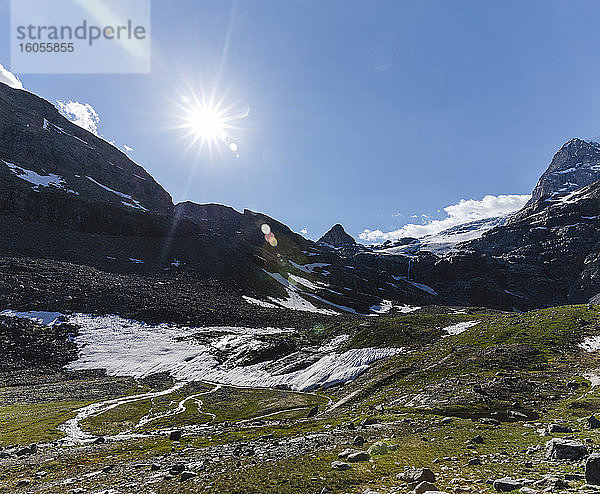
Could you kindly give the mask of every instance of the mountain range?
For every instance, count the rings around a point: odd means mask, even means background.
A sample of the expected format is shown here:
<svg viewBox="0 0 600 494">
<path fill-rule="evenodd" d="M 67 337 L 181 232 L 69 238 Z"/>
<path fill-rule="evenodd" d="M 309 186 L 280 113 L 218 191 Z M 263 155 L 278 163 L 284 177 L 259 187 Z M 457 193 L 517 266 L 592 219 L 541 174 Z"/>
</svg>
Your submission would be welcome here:
<svg viewBox="0 0 600 494">
<path fill-rule="evenodd" d="M 310 241 L 275 219 L 249 209 L 241 212 L 220 204 L 173 203 L 171 196 L 145 170 L 112 145 L 64 118 L 53 105 L 34 94 L 0 84 L 0 261 L 13 277 L 2 286 L 4 301 L 21 300 L 62 310 L 79 310 L 92 302 L 98 311 L 120 308 L 123 315 L 140 315 L 159 320 L 166 315 L 152 311 L 151 296 L 145 309 L 116 291 L 117 286 L 137 290 L 141 283 L 158 286 L 166 299 L 172 300 L 173 312 L 182 313 L 178 300 L 207 301 L 198 311 L 206 318 L 226 322 L 255 309 L 276 319 L 279 309 L 293 309 L 306 316 L 312 313 L 335 317 L 350 313 L 369 314 L 405 312 L 426 305 L 483 306 L 499 309 L 522 310 L 571 303 L 584 303 L 600 293 L 600 199 L 600 143 L 573 138 L 559 149 L 533 191 L 529 204 L 511 216 L 470 222 L 429 237 L 404 239 L 373 246 L 358 244 L 338 223 L 317 242 Z M 87 296 L 86 277 L 104 280 Z M 66 276 L 77 283 L 67 289 Z"/>
</svg>

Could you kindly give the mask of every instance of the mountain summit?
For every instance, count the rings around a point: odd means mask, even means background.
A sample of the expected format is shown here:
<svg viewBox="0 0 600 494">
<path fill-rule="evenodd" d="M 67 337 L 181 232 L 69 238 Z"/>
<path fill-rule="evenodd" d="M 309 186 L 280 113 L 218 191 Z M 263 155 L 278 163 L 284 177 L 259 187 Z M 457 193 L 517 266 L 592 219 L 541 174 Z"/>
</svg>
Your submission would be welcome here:
<svg viewBox="0 0 600 494">
<path fill-rule="evenodd" d="M 355 239 L 346 232 L 341 224 L 336 224 L 326 233 L 318 240 L 318 244 L 327 244 L 337 248 L 351 246 L 357 245 Z"/>
<path fill-rule="evenodd" d="M 542 199 L 551 199 L 562 196 L 600 180 L 600 144 L 596 142 L 574 138 L 565 143 L 555 154 L 548 168 L 540 178 L 532 194 L 531 203 Z"/>
</svg>

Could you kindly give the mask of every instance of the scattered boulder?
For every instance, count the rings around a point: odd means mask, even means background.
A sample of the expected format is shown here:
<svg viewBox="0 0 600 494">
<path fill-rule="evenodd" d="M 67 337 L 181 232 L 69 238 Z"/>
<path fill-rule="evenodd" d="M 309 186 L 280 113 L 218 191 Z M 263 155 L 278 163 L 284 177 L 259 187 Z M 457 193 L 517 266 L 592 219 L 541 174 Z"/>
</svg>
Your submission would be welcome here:
<svg viewBox="0 0 600 494">
<path fill-rule="evenodd" d="M 440 420 L 440 425 L 449 425 L 453 421 L 452 417 L 445 417 Z"/>
<path fill-rule="evenodd" d="M 423 494 L 427 492 L 436 491 L 437 491 L 437 487 L 433 484 L 429 482 L 424 481 L 424 482 L 419 483 L 414 489 L 415 494 Z"/>
<path fill-rule="evenodd" d="M 559 438 L 554 438 L 545 444 L 545 455 L 546 459 L 556 459 L 579 460 L 583 458 L 587 455 L 587 449 L 585 445 L 578 441 Z"/>
<path fill-rule="evenodd" d="M 354 453 L 358 452 L 357 450 L 348 448 L 338 454 L 338 459 L 347 459 L 349 455 Z"/>
<path fill-rule="evenodd" d="M 362 420 L 360 423 L 361 426 L 367 426 L 377 424 L 379 423 L 379 420 L 377 418 L 373 417 L 369 417 L 367 418 Z"/>
<path fill-rule="evenodd" d="M 319 411 L 319 409 L 318 405 L 313 407 L 308 411 L 307 418 L 309 418 L 313 417 L 317 415 Z"/>
<path fill-rule="evenodd" d="M 571 427 L 566 426 L 559 424 L 549 424 L 547 428 L 548 433 L 572 433 L 573 431 Z"/>
<path fill-rule="evenodd" d="M 105 443 L 106 439 L 102 436 L 98 436 L 93 442 L 93 444 L 101 444 Z"/>
<path fill-rule="evenodd" d="M 388 445 L 383 442 L 379 441 L 375 443 L 366 451 L 371 455 L 383 455 L 387 454 L 388 450 Z"/>
<path fill-rule="evenodd" d="M 351 468 L 351 465 L 345 462 L 339 461 L 336 461 L 332 462 L 331 467 L 333 470 L 342 471 L 347 470 Z"/>
<path fill-rule="evenodd" d="M 501 492 L 509 492 L 522 488 L 523 484 L 517 481 L 512 479 L 512 477 L 503 477 L 505 478 L 498 479 L 493 482 L 493 486 L 496 491 Z"/>
<path fill-rule="evenodd" d="M 533 485 L 533 487 L 542 488 L 546 491 L 554 492 L 554 491 L 567 489 L 570 487 L 569 484 L 560 478 L 554 475 L 545 475 L 543 478 L 537 481 Z"/>
<path fill-rule="evenodd" d="M 186 470 L 181 473 L 180 480 L 183 482 L 188 480 L 198 475 L 195 472 L 187 470 Z"/>
<path fill-rule="evenodd" d="M 481 465 L 481 459 L 477 457 L 475 457 L 468 460 L 467 464 L 468 466 Z"/>
<path fill-rule="evenodd" d="M 408 483 L 417 483 L 426 482 L 435 483 L 435 475 L 430 469 L 426 468 L 412 468 L 402 473 L 398 474 L 397 478 L 404 481 Z"/>
<path fill-rule="evenodd" d="M 363 436 L 359 435 L 354 437 L 352 445 L 360 447 L 365 443 L 365 440 Z"/>
<path fill-rule="evenodd" d="M 19 449 L 14 453 L 18 456 L 23 456 L 33 454 L 38 451 L 36 450 L 38 449 L 37 444 L 34 443 L 29 446 Z"/>
<path fill-rule="evenodd" d="M 484 438 L 480 435 L 478 435 L 469 440 L 471 443 L 476 444 L 483 444 L 484 440 Z"/>
<path fill-rule="evenodd" d="M 181 430 L 174 430 L 170 432 L 169 439 L 172 441 L 178 441 L 182 438 L 182 434 Z"/>
<path fill-rule="evenodd" d="M 585 464 L 585 479 L 588 485 L 600 485 L 600 453 L 595 453 L 589 456 Z"/>
<path fill-rule="evenodd" d="M 371 458 L 370 454 L 364 451 L 359 451 L 348 455 L 347 460 L 349 463 L 353 463 L 367 461 Z"/>
<path fill-rule="evenodd" d="M 600 420 L 598 419 L 593 415 L 590 415 L 592 416 L 586 418 L 585 421 L 585 425 L 587 429 L 596 429 L 600 428 Z"/>
<path fill-rule="evenodd" d="M 498 420 L 497 419 L 484 417 L 480 419 L 480 423 L 488 425 L 499 426 L 501 425 L 501 422 Z"/>
<path fill-rule="evenodd" d="M 177 475 L 183 472 L 187 469 L 187 465 L 184 463 L 178 463 L 174 465 L 169 469 L 169 474 L 172 475 Z"/>
</svg>

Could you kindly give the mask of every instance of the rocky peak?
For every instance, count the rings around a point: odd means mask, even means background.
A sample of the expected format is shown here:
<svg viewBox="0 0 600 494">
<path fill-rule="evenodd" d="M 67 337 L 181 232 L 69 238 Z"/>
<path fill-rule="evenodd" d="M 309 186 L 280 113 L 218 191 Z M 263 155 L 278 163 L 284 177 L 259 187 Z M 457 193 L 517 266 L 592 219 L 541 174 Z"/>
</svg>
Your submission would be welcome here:
<svg viewBox="0 0 600 494">
<path fill-rule="evenodd" d="M 318 243 L 323 244 L 327 244 L 337 248 L 340 247 L 354 246 L 356 243 L 353 237 L 346 233 L 346 232 L 341 224 L 336 224 L 325 234 L 318 240 Z"/>
<path fill-rule="evenodd" d="M 575 138 L 570 140 L 562 146 L 554 156 L 548 168 L 539 180 L 532 194 L 532 202 L 564 195 L 600 180 L 600 146 L 597 142 L 584 140 Z"/>
</svg>

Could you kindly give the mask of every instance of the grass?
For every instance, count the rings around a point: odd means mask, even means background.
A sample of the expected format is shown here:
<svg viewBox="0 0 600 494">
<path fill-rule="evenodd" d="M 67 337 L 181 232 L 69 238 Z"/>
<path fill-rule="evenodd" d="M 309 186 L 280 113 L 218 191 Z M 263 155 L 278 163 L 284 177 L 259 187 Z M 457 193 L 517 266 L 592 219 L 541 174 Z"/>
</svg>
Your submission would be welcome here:
<svg viewBox="0 0 600 494">
<path fill-rule="evenodd" d="M 59 439 L 65 435 L 56 428 L 75 415 L 73 411 L 88 404 L 87 402 L 70 401 L 68 402 L 22 404 L 0 407 L 0 446 L 19 444 L 23 445 L 35 442 L 50 441 Z"/>
</svg>

